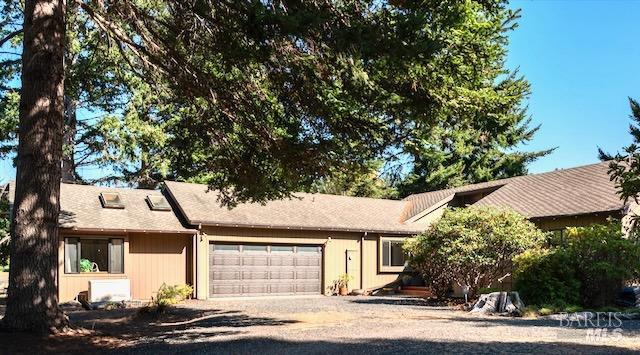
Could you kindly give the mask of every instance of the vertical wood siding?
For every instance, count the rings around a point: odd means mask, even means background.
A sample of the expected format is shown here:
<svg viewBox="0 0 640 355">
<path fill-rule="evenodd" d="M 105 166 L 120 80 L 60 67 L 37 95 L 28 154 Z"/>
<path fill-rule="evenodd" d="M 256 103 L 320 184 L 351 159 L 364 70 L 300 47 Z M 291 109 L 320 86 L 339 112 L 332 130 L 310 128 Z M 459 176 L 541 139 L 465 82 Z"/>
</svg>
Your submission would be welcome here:
<svg viewBox="0 0 640 355">
<path fill-rule="evenodd" d="M 72 300 L 81 292 L 88 290 L 88 281 L 96 279 L 117 279 L 128 278 L 131 283 L 132 298 L 146 300 L 151 298 L 163 283 L 171 285 L 192 283 L 188 265 L 190 262 L 187 251 L 191 244 L 191 235 L 169 234 L 134 233 L 122 235 L 107 234 L 99 235 L 92 235 L 73 233 L 68 232 L 62 235 L 59 247 L 59 297 L 62 302 Z M 72 236 L 94 238 L 121 237 L 125 239 L 124 252 L 124 274 L 93 273 L 89 274 L 64 274 L 64 236 Z"/>
<path fill-rule="evenodd" d="M 166 235 L 130 234 L 130 270 L 128 274 L 131 280 L 132 293 L 136 299 L 150 299 L 162 284 L 172 285 L 187 284 L 191 281 L 187 274 L 188 270 L 187 265 L 188 261 L 187 254 L 191 237 L 187 235 Z"/>
</svg>

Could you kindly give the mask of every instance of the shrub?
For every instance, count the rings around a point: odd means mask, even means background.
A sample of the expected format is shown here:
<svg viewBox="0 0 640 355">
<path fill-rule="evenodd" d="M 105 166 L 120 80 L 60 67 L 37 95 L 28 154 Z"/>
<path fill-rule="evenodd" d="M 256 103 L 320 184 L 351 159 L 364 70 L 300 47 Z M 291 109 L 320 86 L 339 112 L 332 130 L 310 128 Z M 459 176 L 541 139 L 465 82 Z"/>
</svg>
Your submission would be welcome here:
<svg viewBox="0 0 640 355">
<path fill-rule="evenodd" d="M 562 307 L 581 303 L 580 294 L 581 285 L 574 271 L 571 256 L 567 251 L 560 249 L 550 249 L 543 250 L 537 249 L 526 251 L 513 259 L 513 265 L 514 271 L 513 276 L 515 288 L 520 294 L 526 304 L 550 304 L 555 307 Z"/>
<path fill-rule="evenodd" d="M 626 239 L 619 222 L 605 224 L 597 224 L 586 227 L 576 228 L 569 228 L 567 234 L 567 249 L 572 255 L 575 265 L 576 274 L 581 282 L 581 293 L 584 305 L 590 307 L 600 307 L 612 304 L 619 289 L 624 285 L 625 281 L 636 278 L 640 269 L 640 246 L 634 241 Z"/>
<path fill-rule="evenodd" d="M 176 304 L 184 300 L 190 296 L 193 292 L 193 288 L 189 285 L 174 285 L 170 286 L 163 283 L 160 287 L 155 298 L 152 301 L 153 305 L 159 312 L 163 311 L 167 307 Z"/>
<path fill-rule="evenodd" d="M 544 233 L 518 213 L 503 209 L 476 207 L 446 210 L 441 219 L 436 222 L 424 233 L 406 242 L 405 247 L 411 266 L 422 275 L 426 282 L 439 297 L 445 296 L 453 283 L 469 286 L 470 294 L 475 295 L 481 287 L 489 287 L 509 270 L 514 256 L 528 249 L 542 245 L 546 237 Z"/>
<path fill-rule="evenodd" d="M 616 294 L 626 281 L 636 278 L 640 269 L 640 246 L 631 240 L 625 239 L 619 222 L 612 222 L 605 224 L 597 224 L 586 227 L 568 228 L 565 247 L 556 247 L 545 250 L 528 251 L 514 258 L 514 283 L 526 303 L 539 304 L 550 304 L 560 307 L 570 304 L 577 304 L 587 307 L 603 307 L 613 304 Z"/>
</svg>

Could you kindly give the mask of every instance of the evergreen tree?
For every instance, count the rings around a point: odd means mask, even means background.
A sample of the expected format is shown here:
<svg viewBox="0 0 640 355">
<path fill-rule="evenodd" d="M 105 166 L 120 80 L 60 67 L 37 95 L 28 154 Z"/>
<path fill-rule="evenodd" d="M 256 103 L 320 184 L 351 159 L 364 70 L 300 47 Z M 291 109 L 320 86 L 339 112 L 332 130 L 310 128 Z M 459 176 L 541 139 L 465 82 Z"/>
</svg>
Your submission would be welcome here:
<svg viewBox="0 0 640 355">
<path fill-rule="evenodd" d="M 623 153 L 610 154 L 605 152 L 599 148 L 599 155 L 601 160 L 606 161 L 610 161 L 609 172 L 611 178 L 616 184 L 620 197 L 626 202 L 631 200 L 637 203 L 640 195 L 640 103 L 636 100 L 629 98 L 631 113 L 630 117 L 632 122 L 629 126 L 629 132 L 633 139 L 633 143 L 623 149 Z"/>
<path fill-rule="evenodd" d="M 503 131 L 517 117 L 512 102 L 519 92 L 495 55 L 504 50 L 503 22 L 513 16 L 503 1 L 312 1 L 165 1 L 127 0 L 112 2 L 74 0 L 67 18 L 74 18 L 76 10 L 88 19 L 88 25 L 111 43 L 128 70 L 154 93 L 139 103 L 128 103 L 137 112 L 114 124 L 126 139 L 95 139 L 122 164 L 121 172 L 144 171 L 149 177 L 166 166 L 169 176 L 199 180 L 220 191 L 222 204 L 280 198 L 340 171 L 359 171 L 387 154 L 412 153 L 435 128 L 448 121 L 452 127 L 479 127 L 485 135 Z M 24 10 L 24 39 L 16 188 L 9 293 L 4 324 L 11 329 L 56 330 L 67 324 L 57 304 L 55 282 L 57 269 L 59 193 L 65 114 L 64 68 L 65 45 L 65 7 L 62 1 L 26 0 Z M 161 140 L 144 131 L 160 127 Z M 103 133 L 110 121 L 102 120 Z"/>
<path fill-rule="evenodd" d="M 455 71 L 445 72 L 440 79 L 448 83 L 443 92 L 437 94 L 443 104 L 431 107 L 431 114 L 439 118 L 432 124 L 416 124 L 407 134 L 403 144 L 403 163 L 409 160 L 410 172 L 401 178 L 398 187 L 400 196 L 526 174 L 529 163 L 553 150 L 530 152 L 518 151 L 521 146 L 532 139 L 539 127 L 531 127 L 524 102 L 530 92 L 530 84 L 516 72 L 505 68 L 509 32 L 515 28 L 519 13 L 504 8 L 493 12 L 472 11 L 465 14 L 464 31 L 456 32 L 451 40 L 455 44 L 450 52 L 436 61 L 436 66 L 456 67 Z"/>
</svg>

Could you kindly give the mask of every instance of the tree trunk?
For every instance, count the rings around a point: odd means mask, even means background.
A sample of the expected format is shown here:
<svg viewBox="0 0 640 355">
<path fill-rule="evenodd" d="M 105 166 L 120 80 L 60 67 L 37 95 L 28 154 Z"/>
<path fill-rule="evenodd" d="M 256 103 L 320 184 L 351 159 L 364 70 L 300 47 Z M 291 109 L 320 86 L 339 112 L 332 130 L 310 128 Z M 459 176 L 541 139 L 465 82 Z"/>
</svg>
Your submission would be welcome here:
<svg viewBox="0 0 640 355">
<path fill-rule="evenodd" d="M 75 138 L 77 131 L 77 118 L 76 114 L 77 106 L 76 101 L 65 97 L 64 104 L 64 110 L 65 120 L 63 143 L 62 166 L 62 182 L 70 183 L 74 183 L 78 182 L 78 176 L 76 171 L 75 156 L 74 157 L 75 149 Z"/>
<path fill-rule="evenodd" d="M 24 38 L 22 62 L 22 87 L 20 105 L 19 137 L 15 199 L 13 210 L 14 221 L 10 255 L 11 261 L 6 312 L 3 322 L 6 329 L 46 332 L 55 332 L 66 327 L 69 321 L 59 307 L 57 295 L 58 241 L 58 225 L 63 125 L 64 121 L 64 66 L 63 62 L 65 21 L 65 8 L 63 0 L 26 0 L 24 12 Z"/>
</svg>

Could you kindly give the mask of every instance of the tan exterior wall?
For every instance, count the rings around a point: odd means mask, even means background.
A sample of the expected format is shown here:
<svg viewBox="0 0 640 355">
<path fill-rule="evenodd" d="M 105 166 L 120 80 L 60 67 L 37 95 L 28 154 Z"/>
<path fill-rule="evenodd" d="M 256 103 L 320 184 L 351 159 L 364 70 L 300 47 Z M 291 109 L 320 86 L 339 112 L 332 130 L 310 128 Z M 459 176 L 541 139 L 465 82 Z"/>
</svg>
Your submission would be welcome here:
<svg viewBox="0 0 640 355">
<path fill-rule="evenodd" d="M 197 254 L 197 299 L 207 299 L 209 287 L 209 243 L 214 242 L 283 244 L 300 244 L 319 245 L 323 246 L 323 283 L 322 287 L 326 295 L 333 280 L 337 279 L 339 275 L 347 271 L 347 251 L 356 251 L 351 253 L 352 278 L 348 288 L 353 289 L 381 286 L 396 279 L 399 273 L 378 273 L 378 235 L 368 235 L 364 240 L 364 246 L 362 248 L 364 233 L 333 232 L 319 231 L 300 231 L 242 228 L 210 227 L 203 227 L 202 234 L 198 239 Z"/>
<path fill-rule="evenodd" d="M 189 262 L 187 255 L 191 242 L 191 236 L 185 235 L 167 235 L 131 234 L 129 251 L 130 255 L 130 268 L 127 274 L 131 280 L 132 296 L 136 299 L 150 299 L 164 282 L 169 285 L 191 284 L 191 279 L 187 266 Z"/>
<path fill-rule="evenodd" d="M 62 231 L 59 246 L 58 290 L 60 302 L 73 300 L 80 292 L 88 290 L 88 280 L 103 279 L 122 279 L 127 278 L 131 280 L 132 299 L 149 300 L 164 282 L 170 285 L 191 283 L 192 277 L 188 274 L 190 261 L 188 257 L 188 250 L 191 244 L 191 236 L 183 234 L 117 233 L 84 233 L 72 231 Z M 64 271 L 64 237 L 109 238 L 124 238 L 124 274 L 94 273 L 67 274 Z"/>
</svg>

